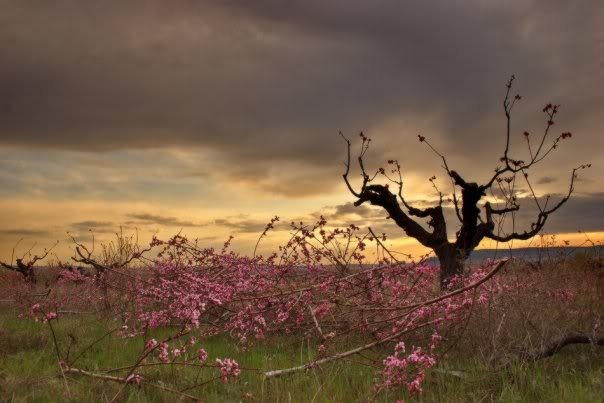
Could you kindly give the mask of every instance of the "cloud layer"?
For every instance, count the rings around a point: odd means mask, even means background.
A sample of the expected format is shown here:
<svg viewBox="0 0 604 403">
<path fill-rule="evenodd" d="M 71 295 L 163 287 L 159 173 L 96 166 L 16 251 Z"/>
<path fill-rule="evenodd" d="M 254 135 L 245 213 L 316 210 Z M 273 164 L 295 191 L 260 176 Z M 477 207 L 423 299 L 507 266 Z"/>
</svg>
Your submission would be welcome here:
<svg viewBox="0 0 604 403">
<path fill-rule="evenodd" d="M 302 167 L 314 174 L 336 173 L 333 161 L 342 155 L 342 144 L 337 136 L 338 128 L 351 132 L 375 128 L 379 137 L 379 152 L 408 143 L 417 131 L 432 130 L 448 153 L 466 155 L 469 142 L 488 151 L 502 129 L 499 110 L 504 82 L 512 71 L 519 77 L 520 91 L 530 95 L 527 110 L 553 98 L 569 103 L 564 123 L 595 139 L 591 116 L 604 105 L 604 96 L 594 83 L 603 81 L 604 7 L 600 1 L 581 1 L 581 6 L 561 1 L 532 1 L 516 4 L 475 1 L 427 3 L 388 1 L 334 1 L 220 1 L 190 2 L 134 1 L 26 3 L 5 1 L 1 6 L 0 43 L 5 60 L 0 68 L 0 86 L 4 98 L 0 110 L 0 140 L 1 144 L 91 151 L 159 147 L 195 147 L 212 150 L 237 167 L 225 168 L 235 179 L 248 180 L 262 176 L 278 176 L 270 167 L 287 161 L 286 173 L 264 185 L 265 190 L 293 194 L 291 179 L 303 179 L 293 171 Z M 385 122 L 406 118 L 403 133 L 383 133 L 378 130 Z M 412 164 L 421 160 L 405 155 Z M 477 154 L 479 164 L 486 160 Z"/>
<path fill-rule="evenodd" d="M 264 228 L 264 219 L 284 210 L 305 217 L 325 204 L 339 205 L 333 214 L 349 214 L 341 178 L 345 148 L 337 132 L 341 130 L 352 137 L 364 129 L 374 140 L 368 164 L 375 169 L 391 157 L 402 162 L 408 191 L 414 199 L 431 198 L 431 188 L 426 179 L 436 174 L 441 185 L 446 186 L 438 160 L 415 139 L 422 132 L 469 180 L 484 181 L 497 163 L 503 147 L 505 124 L 501 103 L 506 79 L 514 72 L 523 101 L 516 107 L 512 128 L 513 152 L 524 150 L 522 131 L 538 134 L 544 123 L 541 107 L 549 101 L 563 104 L 554 132 L 573 131 L 574 137 L 533 175 L 540 194 L 562 192 L 569 170 L 579 163 L 604 164 L 602 128 L 604 103 L 604 3 L 597 0 L 532 0 L 514 3 L 477 0 L 422 2 L 390 0 L 303 0 L 105 1 L 24 2 L 0 0 L 0 95 L 0 195 L 16 200 L 91 200 L 107 203 L 142 200 L 156 206 L 142 211 L 123 207 L 118 216 L 72 218 L 72 229 L 82 230 L 87 226 L 107 229 L 110 223 L 202 229 L 207 225 L 249 233 Z M 549 231 L 604 230 L 600 222 L 584 215 L 604 206 L 600 191 L 604 182 L 599 176 L 588 173 L 578 187 L 585 194 L 568 204 L 568 218 L 554 221 Z M 218 210 L 189 218 L 171 212 L 195 205 Z M 30 222 L 13 222 L 0 235 L 24 234 Z"/>
</svg>

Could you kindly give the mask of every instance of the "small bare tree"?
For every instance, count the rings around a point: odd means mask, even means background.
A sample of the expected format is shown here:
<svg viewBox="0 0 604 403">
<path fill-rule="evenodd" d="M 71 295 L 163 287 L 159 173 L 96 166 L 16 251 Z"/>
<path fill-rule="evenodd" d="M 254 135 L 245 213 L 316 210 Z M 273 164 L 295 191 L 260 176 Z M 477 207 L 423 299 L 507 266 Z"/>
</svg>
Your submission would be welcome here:
<svg viewBox="0 0 604 403">
<path fill-rule="evenodd" d="M 357 198 L 353 205 L 359 206 L 366 202 L 383 208 L 407 236 L 414 238 L 424 246 L 433 250 L 440 263 L 440 279 L 443 287 L 452 276 L 463 274 L 465 261 L 484 238 L 499 242 L 508 242 L 514 240 L 529 240 L 541 231 L 550 215 L 568 201 L 573 191 L 578 171 L 591 166 L 590 164 L 581 165 L 572 170 L 568 191 L 552 204 L 549 196 L 540 201 L 529 180 L 528 170 L 543 160 L 558 147 L 560 141 L 571 137 L 572 133 L 564 132 L 554 138 L 547 146 L 559 105 L 548 104 L 542 109 L 548 119 L 543 133 L 535 143 L 528 132 L 524 131 L 529 157 L 526 161 L 510 157 L 510 131 L 512 109 L 521 96 L 509 97 L 514 79 L 513 74 L 506 85 L 507 89 L 503 105 L 507 122 L 506 141 L 503 155 L 489 180 L 483 184 L 468 181 L 460 174 L 450 168 L 444 155 L 431 145 L 424 136 L 418 135 L 419 141 L 426 144 L 442 161 L 444 169 L 452 184 L 452 195 L 447 200 L 460 223 L 454 240 L 449 240 L 444 212 L 445 197 L 435 185 L 436 176 L 429 179 L 440 197 L 437 206 L 419 209 L 410 205 L 403 195 L 403 182 L 399 160 L 389 160 L 390 172 L 381 167 L 372 175 L 368 174 L 363 160 L 372 140 L 361 133 L 362 143 L 358 159 L 362 180 L 360 190 L 356 191 L 349 179 L 351 155 L 351 142 L 340 132 L 347 144 L 348 157 L 343 178 L 350 192 Z M 538 210 L 537 216 L 529 229 L 522 232 L 515 231 L 514 215 L 520 208 L 516 194 L 518 177 L 526 183 Z M 395 194 L 387 184 L 373 183 L 381 175 L 398 187 Z M 512 217 L 512 231 L 504 231 L 505 218 L 510 213 Z M 427 219 L 428 230 L 412 217 Z M 491 202 L 496 202 L 500 206 L 494 207 Z M 480 202 L 486 198 L 485 202 L 480 207 Z"/>
<path fill-rule="evenodd" d="M 150 251 L 151 247 L 146 248 L 141 250 L 138 243 L 138 231 L 134 234 L 129 236 L 124 234 L 120 226 L 120 232 L 115 232 L 115 241 L 101 243 L 100 261 L 95 256 L 95 240 L 94 233 L 92 233 L 92 247 L 90 248 L 78 241 L 74 237 L 70 235 L 75 247 L 76 254 L 71 258 L 74 262 L 83 264 L 92 267 L 95 271 L 94 278 L 100 289 L 103 299 L 105 309 L 108 313 L 111 308 L 109 289 L 111 285 L 107 278 L 108 274 L 118 269 L 124 269 L 132 262 L 141 258 L 143 254 Z"/>
<path fill-rule="evenodd" d="M 37 277 L 34 268 L 35 264 L 45 259 L 58 243 L 58 242 L 48 249 L 44 248 L 44 253 L 40 256 L 31 254 L 32 249 L 36 246 L 34 245 L 20 257 L 15 258 L 15 250 L 17 246 L 21 241 L 20 239 L 13 249 L 10 263 L 0 261 L 0 266 L 11 271 L 17 272 L 21 274 L 27 283 L 34 284 L 37 282 Z M 14 259 L 15 264 L 12 263 Z"/>
</svg>

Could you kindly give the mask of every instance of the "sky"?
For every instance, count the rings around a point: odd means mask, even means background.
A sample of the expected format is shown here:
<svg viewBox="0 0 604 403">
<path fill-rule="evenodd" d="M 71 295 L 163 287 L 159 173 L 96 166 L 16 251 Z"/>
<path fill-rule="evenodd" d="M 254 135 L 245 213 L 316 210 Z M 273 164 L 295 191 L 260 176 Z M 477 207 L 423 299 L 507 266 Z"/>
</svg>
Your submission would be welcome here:
<svg viewBox="0 0 604 403">
<path fill-rule="evenodd" d="M 397 158 L 403 167 L 406 197 L 422 207 L 434 203 L 438 196 L 427 179 L 436 175 L 439 189 L 450 190 L 438 157 L 416 139 L 419 133 L 447 157 L 450 165 L 470 181 L 484 182 L 496 167 L 505 145 L 505 118 L 502 105 L 507 79 L 515 73 L 514 91 L 523 96 L 513 111 L 511 133 L 513 155 L 526 156 L 523 132 L 542 134 L 546 119 L 541 109 L 547 103 L 561 104 L 552 136 L 568 131 L 574 134 L 530 174 L 538 198 L 566 193 L 572 167 L 591 162 L 592 169 L 581 172 L 573 198 L 546 223 L 545 232 L 577 244 L 584 241 L 586 231 L 594 241 L 604 240 L 604 179 L 599 173 L 604 163 L 604 3 L 598 0 L 498 1 L 291 0 L 123 1 L 0 1 L 0 260 L 8 260 L 17 241 L 17 253 L 45 248 L 58 241 L 57 256 L 69 256 L 73 247 L 68 234 L 79 240 L 109 240 L 120 227 L 146 241 L 154 232 L 165 239 L 179 231 L 210 246 L 221 245 L 232 233 L 236 250 L 249 254 L 266 223 L 277 214 L 282 223 L 262 246 L 269 250 L 287 238 L 289 221 L 313 222 L 322 214 L 335 225 L 360 224 L 390 234 L 392 247 L 414 254 L 423 250 L 387 219 L 381 210 L 363 205 L 357 208 L 342 179 L 346 150 L 340 130 L 358 147 L 360 130 L 373 139 L 366 164 L 376 170 L 388 159 Z M 536 215 L 526 189 L 521 189 L 519 223 L 528 227 Z"/>
</svg>

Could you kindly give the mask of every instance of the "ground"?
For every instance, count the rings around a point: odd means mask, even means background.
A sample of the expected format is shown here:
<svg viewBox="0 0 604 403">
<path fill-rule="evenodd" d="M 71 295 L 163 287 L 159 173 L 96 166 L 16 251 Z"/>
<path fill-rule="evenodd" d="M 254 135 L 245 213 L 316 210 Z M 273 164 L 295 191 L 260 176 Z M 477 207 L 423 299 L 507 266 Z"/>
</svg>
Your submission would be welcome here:
<svg viewBox="0 0 604 403">
<path fill-rule="evenodd" d="M 392 402 L 398 400 L 432 402 L 522 402 L 602 402 L 604 394 L 604 354 L 601 349 L 585 345 L 568 347 L 555 356 L 529 364 L 514 364 L 509 368 L 496 370 L 488 366 L 483 358 L 468 351 L 453 351 L 429 374 L 421 396 L 412 396 L 403 390 L 375 395 L 374 385 L 379 369 L 364 365 L 354 365 L 355 358 L 276 379 L 264 380 L 258 369 L 263 370 L 283 368 L 307 362 L 315 353 L 296 337 L 278 336 L 258 342 L 246 352 L 240 351 L 226 335 L 202 340 L 202 345 L 210 354 L 210 361 L 227 356 L 237 359 L 244 369 L 240 378 L 232 383 L 211 382 L 189 392 L 202 397 L 205 402 L 363 402 L 367 401 Z M 47 324 L 19 318 L 11 308 L 3 307 L 0 317 L 0 393 L 5 401 L 15 402 L 86 401 L 110 401 L 122 385 L 118 383 L 70 374 L 66 379 L 70 395 L 60 374 L 55 351 Z M 131 364 L 136 360 L 144 343 L 143 337 L 125 338 L 114 333 L 99 342 L 76 361 L 78 367 L 96 372 Z M 119 322 L 110 318 L 103 321 L 84 315 L 61 317 L 55 324 L 57 334 L 63 335 L 71 333 L 73 342 L 71 357 L 109 330 L 119 326 Z M 215 368 L 204 369 L 170 366 L 161 366 L 146 373 L 149 378 L 160 380 L 163 384 L 176 388 L 214 378 L 218 374 Z M 135 402 L 170 402 L 180 399 L 176 395 L 147 386 L 128 385 L 118 401 Z M 371 351 L 364 358 L 383 356 L 387 351 Z M 156 330 L 158 336 L 172 329 Z M 60 348 L 67 349 L 66 342 L 60 342 Z"/>
</svg>

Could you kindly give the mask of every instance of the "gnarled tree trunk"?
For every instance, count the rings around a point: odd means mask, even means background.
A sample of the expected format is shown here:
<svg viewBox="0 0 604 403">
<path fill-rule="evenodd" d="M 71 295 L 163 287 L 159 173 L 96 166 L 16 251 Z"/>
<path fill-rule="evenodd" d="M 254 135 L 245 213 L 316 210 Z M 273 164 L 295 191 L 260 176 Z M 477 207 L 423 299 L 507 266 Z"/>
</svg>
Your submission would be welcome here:
<svg viewBox="0 0 604 403">
<path fill-rule="evenodd" d="M 445 246 L 435 249 L 436 256 L 438 257 L 440 266 L 440 280 L 441 288 L 444 288 L 453 276 L 462 275 L 464 270 L 464 264 L 468 257 L 463 251 L 456 248 L 454 244 L 448 243 Z"/>
</svg>

